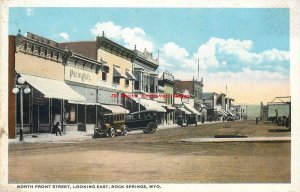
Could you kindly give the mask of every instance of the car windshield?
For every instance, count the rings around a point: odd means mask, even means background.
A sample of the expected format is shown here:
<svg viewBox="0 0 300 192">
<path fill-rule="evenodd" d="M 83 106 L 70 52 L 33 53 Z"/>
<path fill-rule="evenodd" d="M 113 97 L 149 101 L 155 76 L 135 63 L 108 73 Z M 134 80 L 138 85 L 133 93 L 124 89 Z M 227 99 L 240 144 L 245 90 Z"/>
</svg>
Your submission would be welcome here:
<svg viewBox="0 0 300 192">
<path fill-rule="evenodd" d="M 112 116 L 108 115 L 104 115 L 106 116 L 102 116 L 101 121 L 102 119 L 102 123 L 110 123 L 111 121 Z"/>
</svg>

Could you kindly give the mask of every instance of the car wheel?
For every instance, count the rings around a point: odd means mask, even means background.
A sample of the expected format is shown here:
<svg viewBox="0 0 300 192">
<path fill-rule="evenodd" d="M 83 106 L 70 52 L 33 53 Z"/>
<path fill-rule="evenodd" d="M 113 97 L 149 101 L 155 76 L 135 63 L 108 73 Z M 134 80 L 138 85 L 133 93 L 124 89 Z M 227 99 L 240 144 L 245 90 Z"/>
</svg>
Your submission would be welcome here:
<svg viewBox="0 0 300 192">
<path fill-rule="evenodd" d="M 121 133 L 123 136 L 127 135 L 128 131 L 128 129 L 126 125 L 123 127 L 122 133 Z"/>
<path fill-rule="evenodd" d="M 113 137 L 111 138 L 115 137 L 116 133 L 115 129 L 114 128 L 110 128 L 109 133 L 109 137 Z"/>
<path fill-rule="evenodd" d="M 149 133 L 154 133 L 156 131 L 157 127 L 157 126 L 154 122 L 150 122 L 147 126 L 146 130 L 148 134 Z"/>
</svg>

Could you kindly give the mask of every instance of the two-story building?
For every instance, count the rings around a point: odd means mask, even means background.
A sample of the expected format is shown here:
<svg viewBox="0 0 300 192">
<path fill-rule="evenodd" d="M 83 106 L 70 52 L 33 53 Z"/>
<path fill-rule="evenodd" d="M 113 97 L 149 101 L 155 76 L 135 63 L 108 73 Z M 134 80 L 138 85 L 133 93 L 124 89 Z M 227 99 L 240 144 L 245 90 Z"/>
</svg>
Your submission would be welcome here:
<svg viewBox="0 0 300 192">
<path fill-rule="evenodd" d="M 168 124 L 173 124 L 174 122 L 174 117 L 175 113 L 174 112 L 175 108 L 173 107 L 174 101 L 174 76 L 169 72 L 163 72 L 162 76 L 160 77 L 158 81 L 158 85 L 163 88 L 163 92 L 162 93 L 164 102 L 166 111 L 165 118 L 165 123 Z"/>
<path fill-rule="evenodd" d="M 207 114 L 205 105 L 203 105 L 203 79 L 200 80 L 202 81 L 195 80 L 194 77 L 192 81 L 188 81 L 174 80 L 174 93 L 177 94 L 181 94 L 185 92 L 186 89 L 190 94 L 191 95 L 191 99 L 195 100 L 194 101 L 194 102 L 191 107 L 191 105 L 185 106 L 191 108 L 190 111 L 193 111 L 197 116 L 197 120 L 199 121 L 203 121 L 203 119 L 206 119 Z"/>
<path fill-rule="evenodd" d="M 96 115 L 96 92 L 95 83 L 97 74 L 105 67 L 104 62 L 99 62 L 61 48 L 57 42 L 48 39 L 32 33 L 27 33 L 26 37 L 19 34 L 16 36 L 9 36 L 9 115 L 9 138 L 14 138 L 19 132 L 21 125 L 23 125 L 23 133 L 35 133 L 52 132 L 52 125 L 58 122 L 61 126 L 62 131 L 66 131 L 73 129 L 68 125 L 76 124 L 76 131 L 79 123 L 86 124 L 90 123 L 94 124 Z M 81 107 L 72 105 L 71 103 L 82 103 Z M 30 89 L 30 92 L 23 90 L 24 86 Z M 87 103 L 93 107 L 86 107 Z M 84 87 L 80 85 L 88 85 Z"/>
</svg>

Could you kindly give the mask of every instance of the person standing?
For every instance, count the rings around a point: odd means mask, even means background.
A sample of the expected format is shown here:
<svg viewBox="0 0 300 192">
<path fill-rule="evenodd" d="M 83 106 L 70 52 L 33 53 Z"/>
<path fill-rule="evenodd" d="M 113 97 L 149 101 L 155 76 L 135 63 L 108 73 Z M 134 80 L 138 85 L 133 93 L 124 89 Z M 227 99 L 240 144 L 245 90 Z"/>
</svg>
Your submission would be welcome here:
<svg viewBox="0 0 300 192">
<path fill-rule="evenodd" d="M 258 125 L 258 117 L 256 117 L 256 125 Z"/>
<path fill-rule="evenodd" d="M 57 132 L 59 132 L 60 136 L 62 136 L 61 133 L 61 131 L 58 126 L 59 126 L 59 122 L 57 122 L 55 126 L 54 124 L 53 130 L 54 128 L 54 132 L 56 135 L 57 137 Z"/>
</svg>

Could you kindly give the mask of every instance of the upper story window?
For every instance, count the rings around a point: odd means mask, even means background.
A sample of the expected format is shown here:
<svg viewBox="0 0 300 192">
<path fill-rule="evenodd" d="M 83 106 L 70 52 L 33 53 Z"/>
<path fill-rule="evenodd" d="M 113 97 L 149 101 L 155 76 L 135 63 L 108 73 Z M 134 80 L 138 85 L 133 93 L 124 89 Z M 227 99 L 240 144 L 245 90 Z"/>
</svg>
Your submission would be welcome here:
<svg viewBox="0 0 300 192">
<path fill-rule="evenodd" d="M 116 84 L 120 84 L 120 78 L 118 77 L 113 77 L 113 83 Z"/>
<path fill-rule="evenodd" d="M 107 73 L 106 72 L 102 72 L 102 79 L 103 81 L 107 81 Z"/>
<path fill-rule="evenodd" d="M 134 90 L 140 90 L 140 85 L 141 81 L 140 76 L 140 72 L 135 71 L 134 74 L 135 78 L 136 78 L 134 82 Z"/>
<path fill-rule="evenodd" d="M 125 79 L 125 86 L 127 86 L 128 88 L 129 84 L 129 79 Z"/>
</svg>

